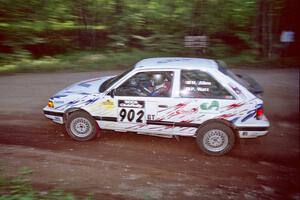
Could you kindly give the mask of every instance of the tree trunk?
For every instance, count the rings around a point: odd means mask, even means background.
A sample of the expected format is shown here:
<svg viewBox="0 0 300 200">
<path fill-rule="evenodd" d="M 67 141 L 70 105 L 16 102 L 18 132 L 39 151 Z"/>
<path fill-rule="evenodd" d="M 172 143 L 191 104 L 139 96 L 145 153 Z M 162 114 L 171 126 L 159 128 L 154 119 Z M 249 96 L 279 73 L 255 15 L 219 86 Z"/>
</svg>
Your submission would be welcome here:
<svg viewBox="0 0 300 200">
<path fill-rule="evenodd" d="M 270 51 L 271 50 L 270 45 L 272 45 L 272 21 L 271 19 L 272 17 L 270 13 L 269 5 L 269 1 L 267 0 L 258 0 L 258 11 L 256 23 L 256 32 L 255 30 L 256 36 L 256 40 L 259 46 L 258 48 L 259 52 L 259 54 L 263 57 L 269 57 Z"/>
<path fill-rule="evenodd" d="M 270 59 L 272 58 L 272 54 L 273 38 L 272 30 L 273 24 L 272 26 L 273 19 L 272 21 L 273 16 L 272 7 L 272 2 L 269 2 L 269 7 L 268 5 L 269 10 L 268 15 L 268 58 Z"/>
</svg>

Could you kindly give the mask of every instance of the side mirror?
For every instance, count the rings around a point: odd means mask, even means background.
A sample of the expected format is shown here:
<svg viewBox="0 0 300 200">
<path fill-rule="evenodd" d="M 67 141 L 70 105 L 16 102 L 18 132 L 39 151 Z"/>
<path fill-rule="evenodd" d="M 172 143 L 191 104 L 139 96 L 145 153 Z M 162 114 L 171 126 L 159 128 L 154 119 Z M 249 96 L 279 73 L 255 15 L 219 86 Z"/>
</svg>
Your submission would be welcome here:
<svg viewBox="0 0 300 200">
<path fill-rule="evenodd" d="M 109 94 L 110 94 L 111 98 L 114 98 L 116 91 L 116 89 L 112 89 Z"/>
</svg>

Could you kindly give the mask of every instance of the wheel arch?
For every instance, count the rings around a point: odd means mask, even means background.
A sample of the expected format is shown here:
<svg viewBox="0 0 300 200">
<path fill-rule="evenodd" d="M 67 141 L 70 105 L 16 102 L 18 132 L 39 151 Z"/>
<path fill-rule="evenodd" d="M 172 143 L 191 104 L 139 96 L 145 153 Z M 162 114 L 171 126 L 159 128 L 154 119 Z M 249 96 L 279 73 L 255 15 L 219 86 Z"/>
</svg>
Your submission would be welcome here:
<svg viewBox="0 0 300 200">
<path fill-rule="evenodd" d="M 199 126 L 197 130 L 196 135 L 196 137 L 200 129 L 212 123 L 218 123 L 223 124 L 231 128 L 232 130 L 235 134 L 237 137 L 237 129 L 235 125 L 231 122 L 227 120 L 223 119 L 212 119 L 208 120 L 203 123 Z"/>
<path fill-rule="evenodd" d="M 90 113 L 85 110 L 81 108 L 79 108 L 73 107 L 75 108 L 70 108 L 65 111 L 63 117 L 63 121 L 65 124 L 67 120 L 71 113 L 78 111 L 81 111 L 86 113 L 90 115 L 91 117 L 92 115 Z"/>
<path fill-rule="evenodd" d="M 229 152 L 230 152 L 234 145 L 237 140 L 238 135 L 235 127 L 234 124 L 227 120 L 223 119 L 210 119 L 199 126 L 195 136 L 196 136 L 196 140 L 198 145 L 202 151 L 206 154 L 214 156 L 221 156 Z M 214 130 L 215 128 L 217 131 L 221 130 L 222 134 L 227 136 L 227 142 L 219 142 L 222 148 L 220 149 L 219 150 L 220 146 L 216 146 L 208 144 L 207 140 L 204 141 L 205 135 L 210 131 Z M 208 138 L 208 136 L 205 137 Z"/>
<path fill-rule="evenodd" d="M 100 136 L 100 131 L 99 133 L 100 128 L 97 122 L 93 116 L 87 111 L 83 109 L 79 108 L 68 108 L 64 113 L 64 121 L 66 130 L 69 136 L 74 139 L 78 141 L 85 141 L 93 139 L 98 136 Z M 84 127 L 89 127 L 90 131 L 88 135 L 80 136 L 78 134 L 78 130 L 73 131 L 71 127 L 71 123 L 74 119 L 78 119 L 81 118 L 81 121 L 84 120 L 88 123 L 91 123 L 87 126 Z"/>
</svg>

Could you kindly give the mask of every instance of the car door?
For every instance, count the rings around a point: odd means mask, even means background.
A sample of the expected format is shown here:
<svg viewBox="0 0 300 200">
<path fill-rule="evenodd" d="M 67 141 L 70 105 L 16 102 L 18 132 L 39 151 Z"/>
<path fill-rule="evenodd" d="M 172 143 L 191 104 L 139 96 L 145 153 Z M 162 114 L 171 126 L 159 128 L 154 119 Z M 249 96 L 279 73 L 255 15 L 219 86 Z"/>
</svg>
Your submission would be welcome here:
<svg viewBox="0 0 300 200">
<path fill-rule="evenodd" d="M 117 121 L 114 130 L 123 131 L 131 131 L 143 133 L 168 134 L 172 134 L 173 130 L 173 123 L 171 122 L 163 121 L 161 110 L 166 109 L 170 106 L 172 106 L 172 97 L 174 77 L 174 71 L 170 70 L 148 70 L 146 71 L 141 71 L 137 72 L 114 89 L 115 93 L 113 100 L 116 106 L 116 117 Z M 162 123 L 158 123 L 159 120 Z"/>
<path fill-rule="evenodd" d="M 175 106 L 163 114 L 168 120 L 174 122 L 174 127 L 173 132 L 177 135 L 194 135 L 200 125 L 207 120 L 211 119 L 222 118 L 235 117 L 230 115 L 224 115 L 223 113 L 229 105 L 237 105 L 236 97 L 229 91 L 225 84 L 223 84 L 209 73 L 199 70 L 181 70 L 180 76 L 178 97 L 174 102 Z"/>
</svg>

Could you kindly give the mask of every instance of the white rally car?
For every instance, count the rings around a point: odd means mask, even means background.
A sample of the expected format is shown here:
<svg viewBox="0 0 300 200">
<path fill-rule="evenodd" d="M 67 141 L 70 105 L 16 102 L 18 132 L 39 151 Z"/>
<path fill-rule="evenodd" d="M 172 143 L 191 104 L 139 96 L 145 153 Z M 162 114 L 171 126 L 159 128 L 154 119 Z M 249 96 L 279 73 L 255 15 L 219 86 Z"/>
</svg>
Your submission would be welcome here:
<svg viewBox="0 0 300 200">
<path fill-rule="evenodd" d="M 113 130 L 123 132 L 134 132 L 167 137 L 178 136 L 195 136 L 201 150 L 210 155 L 223 155 L 231 150 L 237 138 L 253 138 L 267 134 L 267 130 L 270 125 L 264 114 L 263 102 L 261 97 L 262 89 L 254 80 L 249 77 L 235 74 L 225 67 L 224 63 L 208 59 L 170 57 L 172 58 L 151 58 L 140 61 L 131 69 L 118 76 L 97 78 L 76 83 L 62 90 L 50 98 L 47 106 L 43 109 L 46 117 L 52 119 L 55 123 L 65 124 L 68 135 L 77 141 L 84 141 L 92 139 L 103 129 Z"/>
</svg>

